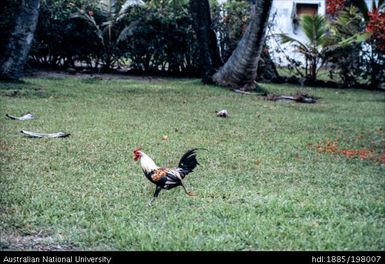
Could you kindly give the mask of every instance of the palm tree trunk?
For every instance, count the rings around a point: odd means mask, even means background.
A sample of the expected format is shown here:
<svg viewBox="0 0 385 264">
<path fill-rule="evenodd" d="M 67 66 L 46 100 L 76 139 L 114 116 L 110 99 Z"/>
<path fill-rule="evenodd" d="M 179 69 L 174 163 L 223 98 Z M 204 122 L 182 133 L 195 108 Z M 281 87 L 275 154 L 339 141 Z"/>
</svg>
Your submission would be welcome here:
<svg viewBox="0 0 385 264">
<path fill-rule="evenodd" d="M 190 0 L 190 11 L 193 19 L 193 23 L 194 29 L 197 35 L 200 57 L 200 62 L 202 70 L 202 81 L 205 83 L 213 83 L 212 78 L 217 69 L 223 65 L 219 50 L 215 33 L 211 28 L 212 24 L 210 12 L 210 8 L 208 0 Z"/>
<path fill-rule="evenodd" d="M 311 63 L 311 80 L 314 81 L 316 80 L 317 74 L 317 58 L 315 57 L 313 57 Z"/>
<path fill-rule="evenodd" d="M 231 56 L 226 63 L 213 77 L 214 82 L 220 85 L 247 90 L 255 88 L 255 81 L 257 74 L 258 63 L 264 42 L 266 28 L 272 3 L 272 0 L 256 0 L 251 6 L 251 18 L 247 29 Z"/>
<path fill-rule="evenodd" d="M 14 30 L 10 38 L 4 55 L 0 62 L 0 80 L 16 80 L 21 77 L 25 63 L 26 63 L 31 46 L 39 15 L 40 0 L 21 0 L 17 18 L 16 18 Z"/>
</svg>

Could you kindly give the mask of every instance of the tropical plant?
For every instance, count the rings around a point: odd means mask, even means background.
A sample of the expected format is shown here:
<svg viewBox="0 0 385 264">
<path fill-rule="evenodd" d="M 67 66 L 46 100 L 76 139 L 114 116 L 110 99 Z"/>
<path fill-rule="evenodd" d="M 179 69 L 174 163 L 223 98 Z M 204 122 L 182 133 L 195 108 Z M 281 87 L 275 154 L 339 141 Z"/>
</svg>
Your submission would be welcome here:
<svg viewBox="0 0 385 264">
<path fill-rule="evenodd" d="M 323 47 L 326 42 L 328 29 L 328 25 L 326 20 L 323 16 L 317 15 L 312 16 L 308 15 L 303 15 L 300 21 L 300 25 L 308 41 L 305 43 L 288 35 L 283 33 L 279 34 L 281 39 L 282 44 L 291 43 L 293 44 L 297 52 L 303 54 L 305 58 L 305 74 L 309 80 L 316 80 L 318 68 L 323 57 Z"/>
<path fill-rule="evenodd" d="M 53 67 L 74 67 L 75 61 L 81 61 L 87 63 L 87 66 L 92 66 L 92 62 L 97 60 L 100 55 L 102 47 L 94 33 L 92 28 L 88 27 L 85 21 L 81 20 L 74 20 L 70 19 L 71 15 L 81 6 L 85 9 L 92 10 L 96 8 L 97 0 L 92 1 L 78 0 L 79 1 L 59 0 L 46 0 L 41 2 L 39 19 L 36 31 L 32 50 L 30 56 L 30 62 L 35 65 Z"/>
<path fill-rule="evenodd" d="M 362 48 L 362 42 L 366 40 L 367 36 L 358 34 L 364 26 L 364 21 L 361 14 L 358 12 L 356 7 L 352 6 L 350 8 L 346 8 L 338 11 L 338 15 L 331 23 L 330 31 L 326 41 L 328 47 L 324 53 L 327 58 L 331 70 L 329 75 L 332 76 L 336 71 L 343 84 L 346 87 L 353 87 L 358 83 L 357 79 L 359 76 L 359 72 L 357 71 L 361 66 L 360 56 Z M 363 36 L 359 40 L 358 36 Z"/>
<path fill-rule="evenodd" d="M 182 9 L 188 5 L 189 0 L 150 0 L 146 2 L 146 5 L 150 8 L 161 8 L 170 7 L 175 10 L 180 9 Z"/>
<path fill-rule="evenodd" d="M 34 45 L 31 51 L 30 62 L 37 66 L 73 68 L 80 66 L 100 70 L 101 65 L 105 69 L 123 66 L 131 70 L 172 72 L 174 74 L 182 74 L 195 75 L 199 69 L 196 37 L 192 28 L 192 20 L 188 11 L 188 5 L 168 5 L 168 1 L 160 1 L 156 6 L 154 1 L 150 8 L 148 0 L 145 6 L 141 5 L 137 7 L 132 6 L 127 8 L 126 12 L 111 12 L 111 10 L 121 10 L 123 5 L 127 1 L 117 0 L 114 8 L 106 2 L 102 3 L 98 0 L 42 0 L 40 10 L 40 17 L 35 35 Z M 0 28 L 6 29 L 8 24 L 1 21 Z"/>
<path fill-rule="evenodd" d="M 220 35 L 219 41 L 222 53 L 223 60 L 226 61 L 231 55 L 233 51 L 236 47 L 238 43 L 246 29 L 250 21 L 250 14 L 249 16 L 250 4 L 246 1 L 242 1 L 228 0 L 223 4 L 221 12 L 223 15 L 221 21 L 216 22 L 223 27 L 219 31 Z"/>
<path fill-rule="evenodd" d="M 326 9 L 326 13 L 330 16 L 334 16 L 341 10 L 345 7 L 346 1 L 347 0 L 336 0 L 332 1 L 327 1 Z"/>
<path fill-rule="evenodd" d="M 333 15 L 331 22 L 331 33 L 328 42 L 334 47 L 329 49 L 327 53 L 333 65 L 335 65 L 340 76 L 346 86 L 352 86 L 358 83 L 358 79 L 364 80 L 370 84 L 373 88 L 378 87 L 380 83 L 385 82 L 385 73 L 383 70 L 385 66 L 385 52 L 383 48 L 385 45 L 385 36 L 383 28 L 385 27 L 385 16 L 384 12 L 385 4 L 385 0 L 372 1 L 370 9 L 366 2 L 362 0 L 341 0 Z M 334 8 L 334 3 L 330 1 L 327 8 Z"/>
<path fill-rule="evenodd" d="M 195 73 L 198 67 L 197 58 L 197 45 L 192 27 L 191 17 L 185 12 L 184 8 L 174 10 L 172 6 L 168 6 L 163 9 L 153 8 L 147 8 L 140 13 L 136 14 L 131 14 L 128 23 L 135 26 L 128 26 L 125 32 L 122 31 L 119 40 L 119 47 L 124 52 L 124 56 L 130 61 L 130 69 L 143 72 L 171 72 L 175 74 L 183 72 L 186 73 Z"/>
<path fill-rule="evenodd" d="M 113 64 L 119 61 L 119 57 L 118 53 L 117 44 L 120 34 L 129 30 L 126 28 L 120 31 L 116 28 L 120 21 L 127 16 L 129 8 L 133 6 L 143 6 L 145 3 L 141 0 L 126 0 L 118 9 L 119 5 L 118 0 L 101 0 L 98 9 L 98 13 L 99 19 L 95 19 L 95 14 L 93 10 L 78 9 L 78 12 L 72 15 L 72 18 L 79 18 L 85 20 L 94 30 L 94 32 L 98 38 L 103 48 L 102 57 L 103 69 L 110 69 Z"/>
<path fill-rule="evenodd" d="M 368 80 L 373 88 L 378 87 L 385 84 L 385 35 L 384 31 L 385 25 L 385 9 L 375 9 L 368 13 L 369 19 L 367 23 L 366 32 L 370 33 L 370 38 L 367 42 L 368 46 L 369 46 L 364 54 L 363 59 L 365 63 L 366 71 L 363 77 Z M 384 1 L 380 1 L 380 3 L 384 4 Z"/>
<path fill-rule="evenodd" d="M 377 9 L 372 10 L 374 11 L 369 12 L 369 20 L 366 29 L 366 31 L 370 33 L 372 38 L 375 43 L 375 44 L 379 50 L 385 51 L 385 12 Z"/>
</svg>

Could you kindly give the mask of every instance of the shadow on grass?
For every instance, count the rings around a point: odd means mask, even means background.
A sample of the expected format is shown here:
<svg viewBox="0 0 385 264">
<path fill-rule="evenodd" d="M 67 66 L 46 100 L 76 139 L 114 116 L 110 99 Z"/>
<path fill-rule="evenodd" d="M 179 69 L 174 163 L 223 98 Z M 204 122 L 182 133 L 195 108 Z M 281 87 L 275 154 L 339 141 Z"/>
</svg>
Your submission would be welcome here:
<svg viewBox="0 0 385 264">
<path fill-rule="evenodd" d="M 41 86 L 24 81 L 20 80 L 21 81 L 7 82 L 0 82 L 0 96 L 14 97 L 18 98 L 25 97 L 33 97 L 46 98 L 49 96 L 48 94 Z"/>
</svg>

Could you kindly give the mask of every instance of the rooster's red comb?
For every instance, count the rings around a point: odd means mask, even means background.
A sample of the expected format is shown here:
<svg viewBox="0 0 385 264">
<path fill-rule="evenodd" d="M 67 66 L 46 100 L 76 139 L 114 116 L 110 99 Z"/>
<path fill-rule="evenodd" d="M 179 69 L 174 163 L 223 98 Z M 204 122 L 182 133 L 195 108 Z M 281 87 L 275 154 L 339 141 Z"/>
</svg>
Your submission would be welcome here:
<svg viewBox="0 0 385 264">
<path fill-rule="evenodd" d="M 142 150 L 141 149 L 139 146 L 138 148 L 134 149 L 134 151 L 132 152 L 136 153 Z"/>
</svg>

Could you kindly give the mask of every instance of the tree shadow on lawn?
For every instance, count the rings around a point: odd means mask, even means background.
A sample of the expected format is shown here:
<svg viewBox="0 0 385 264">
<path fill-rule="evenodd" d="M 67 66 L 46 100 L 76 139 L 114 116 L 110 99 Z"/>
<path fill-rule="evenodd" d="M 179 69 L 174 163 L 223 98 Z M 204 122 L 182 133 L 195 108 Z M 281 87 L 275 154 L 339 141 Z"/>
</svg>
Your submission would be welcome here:
<svg viewBox="0 0 385 264">
<path fill-rule="evenodd" d="M 0 82 L 0 96 L 13 97 L 17 98 L 26 97 L 33 97 L 46 98 L 50 96 L 48 94 L 41 86 L 23 81 L 19 81 L 21 82 Z"/>
</svg>

